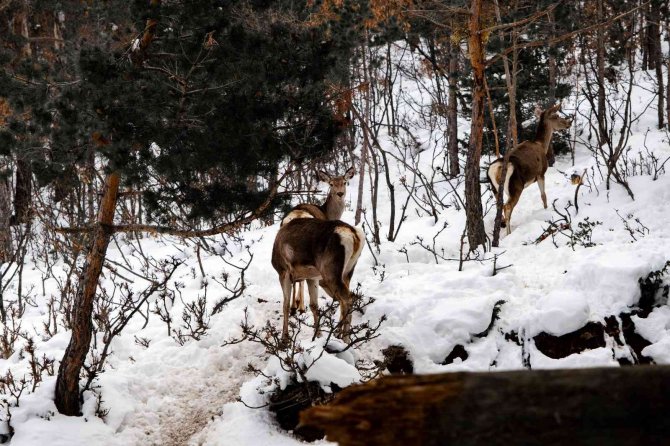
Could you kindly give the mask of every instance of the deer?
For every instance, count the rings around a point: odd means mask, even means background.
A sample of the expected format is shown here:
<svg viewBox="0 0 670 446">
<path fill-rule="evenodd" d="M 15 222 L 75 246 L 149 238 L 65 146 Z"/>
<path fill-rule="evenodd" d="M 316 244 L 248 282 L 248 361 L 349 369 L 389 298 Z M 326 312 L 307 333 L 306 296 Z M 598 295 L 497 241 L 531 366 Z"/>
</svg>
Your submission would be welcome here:
<svg viewBox="0 0 670 446">
<path fill-rule="evenodd" d="M 355 171 L 354 167 L 350 167 L 343 176 L 332 176 L 325 172 L 321 171 L 317 171 L 317 179 L 330 185 L 326 200 L 321 205 L 307 204 L 300 204 L 291 209 L 282 220 L 281 226 L 297 218 L 314 218 L 322 220 L 339 220 L 344 212 L 346 188 L 350 179 L 355 175 Z M 294 284 L 291 303 L 291 313 L 295 314 L 296 311 L 305 312 L 304 299 L 304 282 L 302 280 Z"/>
<path fill-rule="evenodd" d="M 288 342 L 288 322 L 291 299 L 292 284 L 306 279 L 310 299 L 309 306 L 314 318 L 315 338 L 320 336 L 318 305 L 318 288 L 319 284 L 340 306 L 340 313 L 339 333 L 345 342 L 349 341 L 351 318 L 352 295 L 350 291 L 351 278 L 364 245 L 365 237 L 362 230 L 338 220 L 327 220 L 315 218 L 295 218 L 281 226 L 274 241 L 271 263 L 278 274 L 283 294 L 283 315 L 282 342 Z"/>
<path fill-rule="evenodd" d="M 545 192 L 545 176 L 548 166 L 547 156 L 554 131 L 567 129 L 571 127 L 572 119 L 564 118 L 557 114 L 562 105 L 559 103 L 543 111 L 538 105 L 534 111 L 538 121 L 535 140 L 522 142 L 512 149 L 504 159 L 508 159 L 506 174 L 503 182 L 502 175 L 504 158 L 499 158 L 488 166 L 487 174 L 496 196 L 504 191 L 508 198 L 503 207 L 504 217 L 500 227 L 505 227 L 507 235 L 511 234 L 511 218 L 514 208 L 518 202 L 523 190 L 530 185 L 537 182 L 539 187 L 544 208 L 547 209 L 547 200 Z"/>
</svg>

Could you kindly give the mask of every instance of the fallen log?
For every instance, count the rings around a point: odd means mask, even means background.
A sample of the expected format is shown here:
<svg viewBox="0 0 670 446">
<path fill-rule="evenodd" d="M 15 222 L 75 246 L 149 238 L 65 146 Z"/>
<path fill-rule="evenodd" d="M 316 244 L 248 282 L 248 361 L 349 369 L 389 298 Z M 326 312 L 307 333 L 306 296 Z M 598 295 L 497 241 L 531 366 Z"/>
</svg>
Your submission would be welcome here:
<svg viewBox="0 0 670 446">
<path fill-rule="evenodd" d="M 638 366 L 634 367 L 446 374 L 392 376 L 345 389 L 329 405 L 313 407 L 301 412 L 301 424 L 324 429 L 328 440 L 338 442 L 340 446 L 386 446 L 489 445 L 496 444 L 519 445 L 541 444 L 545 446 L 573 444 L 586 445 L 616 445 L 667 444 L 670 433 L 670 366 Z"/>
</svg>

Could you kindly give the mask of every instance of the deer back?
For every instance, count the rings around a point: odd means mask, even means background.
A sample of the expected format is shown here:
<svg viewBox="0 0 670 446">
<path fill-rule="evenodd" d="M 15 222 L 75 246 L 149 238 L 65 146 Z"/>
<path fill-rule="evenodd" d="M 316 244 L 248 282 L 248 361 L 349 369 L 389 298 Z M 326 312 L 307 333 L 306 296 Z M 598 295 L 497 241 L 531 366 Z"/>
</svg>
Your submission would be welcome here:
<svg viewBox="0 0 670 446">
<path fill-rule="evenodd" d="M 313 218 L 323 220 L 327 220 L 327 217 L 321 206 L 310 204 L 300 204 L 291 209 L 287 215 L 283 218 L 280 226 L 284 225 L 295 219 L 302 218 Z"/>
<path fill-rule="evenodd" d="M 352 269 L 363 247 L 363 241 L 358 230 L 352 226 L 340 221 L 299 218 L 285 224 L 279 229 L 273 246 L 272 259 L 272 265 L 278 272 L 287 271 L 295 271 L 297 275 L 293 279 L 313 278 L 327 268 L 335 268 L 340 276 L 347 269 Z M 311 271 L 312 277 L 301 277 L 305 271 Z"/>
</svg>

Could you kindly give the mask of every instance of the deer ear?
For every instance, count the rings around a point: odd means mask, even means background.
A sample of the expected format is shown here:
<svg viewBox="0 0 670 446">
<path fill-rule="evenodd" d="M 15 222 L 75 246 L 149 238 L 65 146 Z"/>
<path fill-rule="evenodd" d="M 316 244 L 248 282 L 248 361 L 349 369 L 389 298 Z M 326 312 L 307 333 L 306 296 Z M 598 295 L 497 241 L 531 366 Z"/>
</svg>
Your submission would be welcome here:
<svg viewBox="0 0 670 446">
<path fill-rule="evenodd" d="M 560 102 L 555 105 L 551 107 L 551 112 L 555 112 L 560 110 L 562 105 Z"/>
<path fill-rule="evenodd" d="M 538 105 L 537 104 L 534 111 L 534 116 L 535 114 L 536 118 L 540 119 L 542 115 L 543 111 L 543 109 Z"/>
<path fill-rule="evenodd" d="M 355 173 L 355 168 L 352 166 L 346 171 L 344 177 L 348 180 L 354 177 Z"/>
<path fill-rule="evenodd" d="M 325 182 L 329 182 L 330 180 L 330 176 L 326 173 L 322 171 L 317 171 L 317 179 L 320 181 Z"/>
</svg>

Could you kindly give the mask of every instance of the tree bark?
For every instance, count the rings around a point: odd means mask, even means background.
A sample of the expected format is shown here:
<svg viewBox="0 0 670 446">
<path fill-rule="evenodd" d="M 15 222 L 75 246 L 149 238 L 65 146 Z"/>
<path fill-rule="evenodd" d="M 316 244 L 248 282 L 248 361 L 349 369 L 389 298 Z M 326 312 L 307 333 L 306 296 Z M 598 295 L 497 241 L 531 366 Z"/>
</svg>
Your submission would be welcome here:
<svg viewBox="0 0 670 446">
<path fill-rule="evenodd" d="M 670 408 L 670 366 L 635 366 L 637 367 L 467 373 L 449 373 L 434 375 L 410 375 L 386 377 L 363 385 L 349 387 L 340 393 L 331 404 L 311 408 L 301 413 L 301 424 L 325 430 L 328 440 L 337 442 L 341 446 L 383 445 L 387 446 L 508 445 L 537 444 L 547 446 L 572 444 L 587 445 L 624 445 L 665 444 L 670 433 L 667 412 Z"/>
<path fill-rule="evenodd" d="M 84 264 L 82 278 L 79 284 L 74 304 L 74 314 L 72 318 L 72 333 L 70 341 L 59 367 L 55 395 L 55 403 L 59 412 L 65 415 L 74 416 L 80 415 L 81 397 L 79 391 L 79 384 L 80 372 L 89 349 L 92 335 L 92 316 L 94 299 L 110 238 L 113 233 L 112 224 L 118 196 L 119 182 L 119 174 L 115 172 L 108 176 L 103 196 L 101 200 L 96 225 L 92 239 L 92 243 Z"/>
<path fill-rule="evenodd" d="M 605 58 L 604 35 L 604 31 L 603 27 L 598 27 L 596 35 L 597 53 L 597 81 L 598 85 L 597 96 L 598 102 L 597 113 L 597 117 L 599 125 L 599 131 L 602 133 L 606 132 L 605 122 L 606 118 L 605 101 L 606 101 L 604 85 L 605 81 Z M 604 19 L 604 9 L 603 0 L 597 0 L 597 12 L 598 22 L 601 23 Z M 605 135 L 603 134 L 600 139 L 603 140 Z"/>
<path fill-rule="evenodd" d="M 651 22 L 649 27 L 650 35 L 649 37 L 653 44 L 652 46 L 653 52 L 651 55 L 656 75 L 658 85 L 657 104 L 658 128 L 661 129 L 665 126 L 664 120 L 665 116 L 664 104 L 665 98 L 665 93 L 663 73 L 663 62 L 661 43 L 660 21 L 661 15 L 660 5 L 656 2 L 651 2 L 649 6 L 650 12 L 649 17 Z"/>
<path fill-rule="evenodd" d="M 16 219 L 16 223 L 26 223 L 30 220 L 31 210 L 32 180 L 32 169 L 30 161 L 26 160 L 21 157 L 17 157 L 16 164 L 16 184 L 14 200 L 14 212 Z"/>
<path fill-rule="evenodd" d="M 483 214 L 479 176 L 484 120 L 484 99 L 485 93 L 484 70 L 485 69 L 483 44 L 481 34 L 481 24 L 482 0 L 471 0 L 471 13 L 469 23 L 469 54 L 472 66 L 473 82 L 472 115 L 470 138 L 465 173 L 465 191 L 466 227 L 470 251 L 476 250 L 480 245 L 485 247 L 486 237 L 483 220 Z"/>
<path fill-rule="evenodd" d="M 666 90 L 666 120 L 670 128 L 670 50 L 668 56 L 665 60 L 666 63 L 667 75 L 668 76 L 665 84 Z M 666 14 L 665 25 L 666 35 L 669 40 L 670 38 L 670 14 Z"/>
<path fill-rule="evenodd" d="M 361 155 L 359 173 L 359 181 L 357 195 L 357 201 L 355 213 L 355 226 L 360 223 L 363 210 L 363 204 L 362 206 L 366 165 L 368 164 L 367 158 L 368 154 L 369 136 L 367 130 L 367 125 L 362 125 L 363 138 L 363 142 L 361 150 Z M 362 71 L 363 75 L 362 80 L 365 87 L 362 100 L 364 101 L 364 106 L 369 107 L 369 101 L 370 87 L 368 83 L 366 47 L 362 45 L 361 50 L 363 67 L 362 65 Z M 363 118 L 367 120 L 368 116 L 364 114 Z"/>
<path fill-rule="evenodd" d="M 8 262 L 11 258 L 13 254 L 13 247 L 10 224 L 11 214 L 12 216 L 11 205 L 11 200 L 10 181 L 6 176 L 8 172 L 4 170 L 2 165 L 0 163 L 0 264 L 4 262 Z"/>
<path fill-rule="evenodd" d="M 449 172 L 450 176 L 455 177 L 460 174 L 458 142 L 458 127 L 457 116 L 458 112 L 457 95 L 457 86 L 459 63 L 459 45 L 449 40 L 448 91 L 447 122 L 448 140 Z"/>
</svg>

